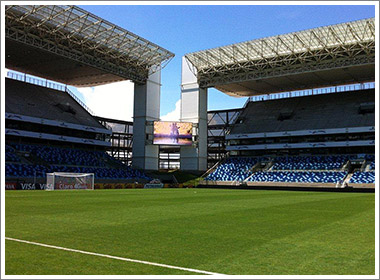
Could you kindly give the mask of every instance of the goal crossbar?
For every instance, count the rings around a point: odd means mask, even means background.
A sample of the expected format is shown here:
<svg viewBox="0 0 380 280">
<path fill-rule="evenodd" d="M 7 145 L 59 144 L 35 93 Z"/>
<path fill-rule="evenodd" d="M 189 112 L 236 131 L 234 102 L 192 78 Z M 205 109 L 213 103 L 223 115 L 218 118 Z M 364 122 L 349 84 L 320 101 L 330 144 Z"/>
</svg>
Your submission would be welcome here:
<svg viewBox="0 0 380 280">
<path fill-rule="evenodd" d="M 51 173 L 46 173 L 46 190 L 57 190 L 80 189 L 87 189 L 94 190 L 94 173 L 82 173 L 56 172 Z"/>
</svg>

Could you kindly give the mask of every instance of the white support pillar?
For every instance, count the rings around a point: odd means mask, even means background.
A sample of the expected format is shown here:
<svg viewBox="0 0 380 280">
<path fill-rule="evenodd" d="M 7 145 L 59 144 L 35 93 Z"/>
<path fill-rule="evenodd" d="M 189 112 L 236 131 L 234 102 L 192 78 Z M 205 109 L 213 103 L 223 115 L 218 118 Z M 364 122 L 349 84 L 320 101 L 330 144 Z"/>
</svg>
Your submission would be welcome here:
<svg viewBox="0 0 380 280">
<path fill-rule="evenodd" d="M 150 75 L 146 83 L 142 85 L 135 84 L 134 91 L 134 106 L 133 129 L 132 163 L 132 167 L 147 170 L 158 170 L 159 147 L 152 144 L 152 141 L 147 138 L 147 135 L 153 135 L 153 125 L 147 125 L 147 121 L 152 121 L 159 120 L 160 114 L 160 103 L 161 71 L 158 71 L 151 75 Z"/>
<path fill-rule="evenodd" d="M 197 140 L 196 146 L 181 146 L 180 151 L 180 166 L 181 170 L 194 171 L 207 171 L 207 137 L 208 133 L 207 128 L 207 88 L 205 89 L 199 87 L 196 76 L 191 71 L 184 57 L 182 59 L 182 72 L 181 95 L 181 109 L 180 120 L 184 122 L 190 122 L 197 123 L 198 127 Z"/>
</svg>

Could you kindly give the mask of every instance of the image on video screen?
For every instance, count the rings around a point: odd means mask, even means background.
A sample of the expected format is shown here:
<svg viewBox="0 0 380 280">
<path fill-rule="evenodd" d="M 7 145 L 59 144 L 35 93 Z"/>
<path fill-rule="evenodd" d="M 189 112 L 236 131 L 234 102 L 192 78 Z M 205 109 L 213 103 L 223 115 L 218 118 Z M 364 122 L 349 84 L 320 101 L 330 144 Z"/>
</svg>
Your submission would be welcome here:
<svg viewBox="0 0 380 280">
<path fill-rule="evenodd" d="M 154 135 L 153 144 L 164 145 L 192 145 L 192 123 L 176 122 L 168 122 L 154 121 Z"/>
</svg>

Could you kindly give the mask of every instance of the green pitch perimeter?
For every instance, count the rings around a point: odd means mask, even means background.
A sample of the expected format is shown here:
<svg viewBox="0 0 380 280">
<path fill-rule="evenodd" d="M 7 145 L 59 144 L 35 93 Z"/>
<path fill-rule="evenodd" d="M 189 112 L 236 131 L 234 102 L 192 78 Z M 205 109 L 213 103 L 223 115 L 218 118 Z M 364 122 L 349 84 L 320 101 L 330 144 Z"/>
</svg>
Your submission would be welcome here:
<svg viewBox="0 0 380 280">
<path fill-rule="evenodd" d="M 199 189 L 131 189 L 127 190 L 64 191 L 6 191 L 6 237 L 14 238 L 85 251 L 225 274 L 271 275 L 286 274 L 367 274 L 375 274 L 375 195 L 364 193 L 344 193 Z M 116 274 L 193 274 L 185 271 L 86 255 L 6 240 L 5 253 L 5 274 L 95 274 L 99 275 Z"/>
</svg>

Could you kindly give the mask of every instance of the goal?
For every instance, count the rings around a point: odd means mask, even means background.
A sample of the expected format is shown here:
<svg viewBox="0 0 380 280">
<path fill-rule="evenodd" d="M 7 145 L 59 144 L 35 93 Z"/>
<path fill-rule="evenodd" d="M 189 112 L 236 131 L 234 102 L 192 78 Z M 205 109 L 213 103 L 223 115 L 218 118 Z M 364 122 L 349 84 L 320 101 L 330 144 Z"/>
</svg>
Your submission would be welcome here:
<svg viewBox="0 0 380 280">
<path fill-rule="evenodd" d="M 94 190 L 94 173 L 74 173 L 56 172 L 53 173 L 46 173 L 47 179 L 46 186 L 46 190 L 57 190 L 78 189 L 85 189 Z"/>
</svg>

